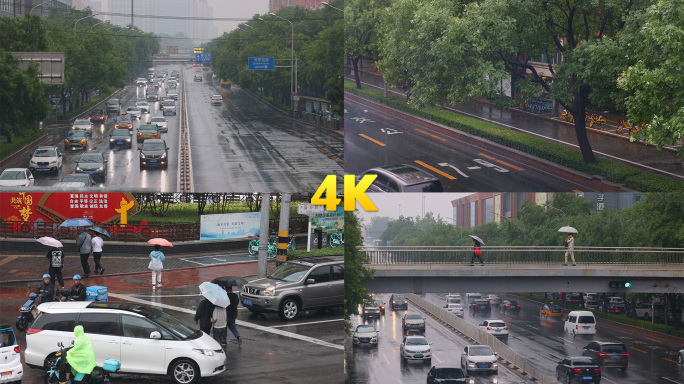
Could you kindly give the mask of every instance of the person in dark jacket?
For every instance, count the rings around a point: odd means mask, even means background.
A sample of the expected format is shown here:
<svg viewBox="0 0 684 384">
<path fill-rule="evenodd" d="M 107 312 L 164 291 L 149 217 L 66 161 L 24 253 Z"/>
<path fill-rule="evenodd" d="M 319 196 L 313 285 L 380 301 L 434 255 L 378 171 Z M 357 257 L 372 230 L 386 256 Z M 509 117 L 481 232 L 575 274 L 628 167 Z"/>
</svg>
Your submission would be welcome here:
<svg viewBox="0 0 684 384">
<path fill-rule="evenodd" d="M 53 301 L 55 292 L 54 290 L 54 286 L 51 282 L 50 274 L 43 274 L 43 281 L 39 287 L 37 291 L 38 296 L 36 300 L 38 304 L 40 304 Z"/>
<path fill-rule="evenodd" d="M 88 231 L 84 229 L 84 231 L 77 236 L 76 244 L 79 250 L 81 261 L 82 266 L 85 278 L 88 278 L 90 273 L 90 268 L 89 264 L 88 259 L 92 250 L 92 238 Z"/>
<path fill-rule="evenodd" d="M 481 265 L 485 265 L 484 264 L 481 257 L 481 251 L 480 246 L 481 248 L 481 243 L 473 238 L 474 244 L 474 246 L 473 255 L 471 259 L 471 266 L 474 266 L 474 263 L 476 258 L 480 261 Z"/>
<path fill-rule="evenodd" d="M 211 336 L 211 331 L 212 325 L 211 320 L 213 313 L 215 305 L 208 300 L 204 299 L 199 303 L 194 319 L 197 325 L 198 321 L 199 321 L 200 330 Z"/>
<path fill-rule="evenodd" d="M 62 271 L 64 264 L 64 260 L 65 256 L 62 248 L 57 247 L 53 247 L 51 250 L 47 251 L 46 257 L 49 261 L 49 274 L 53 283 L 56 287 L 58 281 L 62 289 L 65 287 L 63 278 Z"/>
<path fill-rule="evenodd" d="M 236 327 L 236 319 L 238 312 L 238 308 L 239 298 L 237 294 L 232 292 L 232 287 L 226 287 L 226 289 L 230 303 L 226 309 L 227 313 L 227 326 L 236 338 L 238 342 L 238 346 L 242 346 L 242 340 L 240 335 Z M 224 332 L 224 337 L 226 335 Z"/>
<path fill-rule="evenodd" d="M 74 285 L 70 288 L 69 295 L 71 297 L 77 297 L 77 301 L 86 301 L 86 287 L 81 282 L 81 276 L 77 274 L 73 276 Z"/>
</svg>

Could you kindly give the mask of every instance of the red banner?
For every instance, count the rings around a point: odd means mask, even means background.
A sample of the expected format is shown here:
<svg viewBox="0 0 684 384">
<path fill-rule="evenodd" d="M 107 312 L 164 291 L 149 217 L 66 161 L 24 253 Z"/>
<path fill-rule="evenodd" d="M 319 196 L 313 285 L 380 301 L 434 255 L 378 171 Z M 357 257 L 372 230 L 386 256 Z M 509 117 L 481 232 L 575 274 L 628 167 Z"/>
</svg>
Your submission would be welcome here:
<svg viewBox="0 0 684 384">
<path fill-rule="evenodd" d="M 70 218 L 85 218 L 97 223 L 118 223 L 123 215 L 130 216 L 138 212 L 140 206 L 131 193 L 92 192 L 86 193 L 34 193 L 19 192 L 15 193 L 0 193 L 0 219 L 7 221 L 41 221 L 60 222 Z"/>
</svg>

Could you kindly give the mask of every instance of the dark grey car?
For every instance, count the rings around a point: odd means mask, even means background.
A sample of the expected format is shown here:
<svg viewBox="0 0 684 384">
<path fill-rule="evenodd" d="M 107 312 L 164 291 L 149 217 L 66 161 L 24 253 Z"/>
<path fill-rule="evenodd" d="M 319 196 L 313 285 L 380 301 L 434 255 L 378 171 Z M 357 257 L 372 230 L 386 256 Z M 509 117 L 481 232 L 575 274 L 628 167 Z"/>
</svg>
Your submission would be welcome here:
<svg viewBox="0 0 684 384">
<path fill-rule="evenodd" d="M 133 147 L 132 146 L 132 133 L 127 129 L 114 129 L 110 135 L 109 144 L 109 148 L 113 148 L 116 146 L 121 146 L 129 148 Z"/>
<path fill-rule="evenodd" d="M 76 173 L 83 173 L 97 177 L 104 181 L 106 177 L 107 171 L 107 161 L 101 153 L 92 152 L 83 153 L 76 163 Z"/>
<path fill-rule="evenodd" d="M 168 150 L 169 150 L 164 139 L 146 139 L 143 143 L 140 149 L 140 169 L 149 166 L 159 166 L 165 169 L 168 167 Z"/>
</svg>

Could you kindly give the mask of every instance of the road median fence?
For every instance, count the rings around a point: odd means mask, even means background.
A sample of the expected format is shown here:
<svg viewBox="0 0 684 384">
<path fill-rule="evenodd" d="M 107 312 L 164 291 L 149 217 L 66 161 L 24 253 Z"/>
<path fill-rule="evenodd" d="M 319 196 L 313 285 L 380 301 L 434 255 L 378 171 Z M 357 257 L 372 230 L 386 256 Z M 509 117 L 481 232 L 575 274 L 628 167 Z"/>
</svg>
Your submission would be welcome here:
<svg viewBox="0 0 684 384">
<path fill-rule="evenodd" d="M 530 379 L 543 384 L 555 384 L 557 382 L 554 376 L 544 372 L 516 353 L 503 342 L 492 335 L 467 322 L 463 319 L 426 300 L 415 294 L 406 294 L 406 296 L 412 303 L 426 312 L 433 318 L 451 328 L 474 343 L 490 346 L 494 351 L 498 353 L 499 365 L 504 365 Z"/>
</svg>

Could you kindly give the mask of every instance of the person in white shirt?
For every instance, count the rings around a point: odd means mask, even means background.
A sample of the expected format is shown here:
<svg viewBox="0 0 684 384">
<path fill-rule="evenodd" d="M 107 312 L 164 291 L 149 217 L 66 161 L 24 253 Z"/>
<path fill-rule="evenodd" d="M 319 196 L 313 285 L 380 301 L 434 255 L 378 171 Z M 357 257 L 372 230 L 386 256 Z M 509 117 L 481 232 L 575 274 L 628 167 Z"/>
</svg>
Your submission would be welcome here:
<svg viewBox="0 0 684 384">
<path fill-rule="evenodd" d="M 101 265 L 100 260 L 102 253 L 103 240 L 100 234 L 94 231 L 91 241 L 92 245 L 92 252 L 95 264 L 95 274 L 103 274 L 105 270 Z"/>
</svg>

